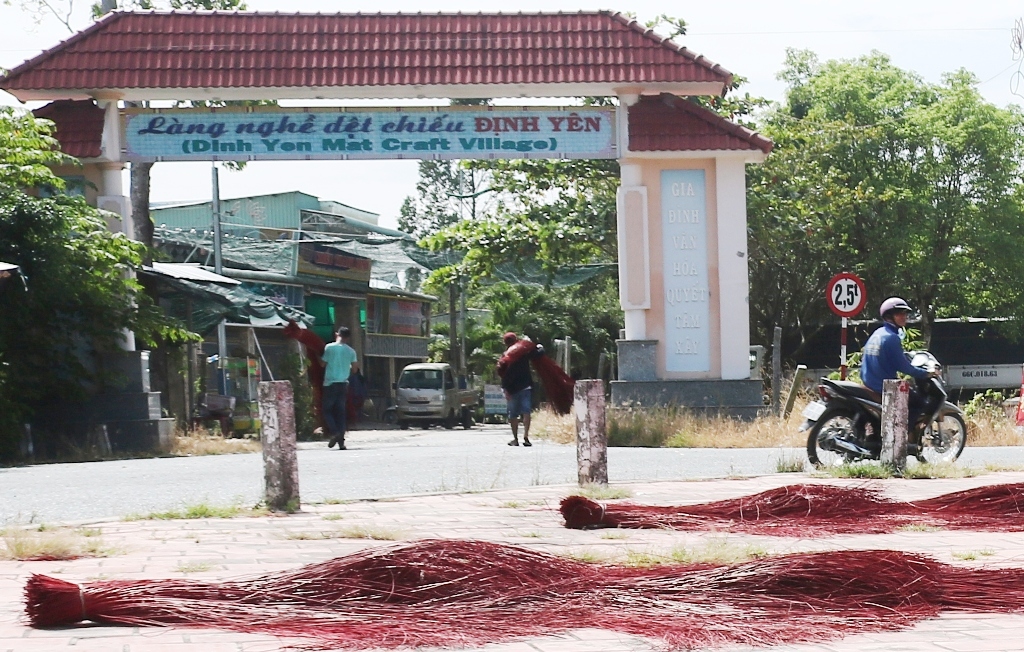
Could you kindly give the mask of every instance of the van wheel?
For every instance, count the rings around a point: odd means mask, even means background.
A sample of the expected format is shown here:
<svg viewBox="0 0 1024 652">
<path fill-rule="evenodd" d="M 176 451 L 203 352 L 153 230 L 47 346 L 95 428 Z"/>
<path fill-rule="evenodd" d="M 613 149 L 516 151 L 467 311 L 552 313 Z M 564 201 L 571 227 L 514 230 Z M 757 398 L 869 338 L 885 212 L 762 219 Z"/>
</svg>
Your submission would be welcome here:
<svg viewBox="0 0 1024 652">
<path fill-rule="evenodd" d="M 449 414 L 445 419 L 443 423 L 443 427 L 449 430 L 453 429 L 457 424 L 457 418 L 454 410 L 450 410 Z"/>
<path fill-rule="evenodd" d="M 472 428 L 474 424 L 474 421 L 472 413 L 468 408 L 463 408 L 462 413 L 461 425 L 464 429 L 468 430 Z"/>
</svg>

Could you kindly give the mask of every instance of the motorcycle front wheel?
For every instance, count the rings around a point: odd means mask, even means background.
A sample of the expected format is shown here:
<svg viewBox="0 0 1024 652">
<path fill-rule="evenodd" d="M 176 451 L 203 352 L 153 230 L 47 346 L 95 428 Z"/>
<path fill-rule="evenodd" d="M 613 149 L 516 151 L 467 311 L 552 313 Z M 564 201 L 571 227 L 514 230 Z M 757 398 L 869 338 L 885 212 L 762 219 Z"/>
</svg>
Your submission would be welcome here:
<svg viewBox="0 0 1024 652">
<path fill-rule="evenodd" d="M 835 438 L 844 438 L 854 442 L 860 439 L 856 424 L 855 413 L 851 410 L 838 408 L 829 409 L 824 412 L 810 431 L 807 442 L 807 452 L 808 458 L 812 465 L 821 468 L 840 466 L 852 460 L 850 454 L 842 451 L 836 451 L 822 447 L 822 442 Z"/>
<path fill-rule="evenodd" d="M 967 427 L 962 417 L 954 412 L 942 416 L 931 422 L 922 435 L 920 451 L 916 457 L 922 463 L 951 463 L 958 459 L 965 446 L 967 435 Z"/>
</svg>

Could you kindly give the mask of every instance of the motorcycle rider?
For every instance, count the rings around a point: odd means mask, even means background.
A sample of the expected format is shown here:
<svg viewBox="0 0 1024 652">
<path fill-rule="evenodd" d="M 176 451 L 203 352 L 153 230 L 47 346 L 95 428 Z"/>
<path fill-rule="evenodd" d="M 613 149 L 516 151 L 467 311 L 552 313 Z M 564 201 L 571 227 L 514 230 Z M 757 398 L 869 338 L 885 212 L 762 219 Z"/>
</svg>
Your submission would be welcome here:
<svg viewBox="0 0 1024 652">
<path fill-rule="evenodd" d="M 861 376 L 863 384 L 880 395 L 882 391 L 884 380 L 897 378 L 898 371 L 917 379 L 927 379 L 935 374 L 911 365 L 904 352 L 899 331 L 905 327 L 912 308 L 900 297 L 890 297 L 882 303 L 879 310 L 883 323 L 869 338 L 863 349 Z M 924 398 L 912 387 L 909 399 L 909 422 L 913 428 L 924 404 Z"/>
</svg>

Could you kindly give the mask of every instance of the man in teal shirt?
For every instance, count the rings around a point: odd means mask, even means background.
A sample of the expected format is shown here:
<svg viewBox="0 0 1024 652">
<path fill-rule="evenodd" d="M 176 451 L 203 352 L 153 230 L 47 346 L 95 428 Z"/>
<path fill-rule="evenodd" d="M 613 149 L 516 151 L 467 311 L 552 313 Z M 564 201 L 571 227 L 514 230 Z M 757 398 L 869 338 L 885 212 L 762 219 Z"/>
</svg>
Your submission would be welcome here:
<svg viewBox="0 0 1024 652">
<path fill-rule="evenodd" d="M 338 328 L 335 342 L 326 345 L 321 361 L 325 371 L 322 399 L 322 413 L 330 436 L 329 448 L 337 444 L 340 450 L 346 450 L 345 442 L 348 380 L 352 372 L 358 369 L 356 351 L 348 344 L 350 337 L 350 328 L 342 326 Z"/>
</svg>

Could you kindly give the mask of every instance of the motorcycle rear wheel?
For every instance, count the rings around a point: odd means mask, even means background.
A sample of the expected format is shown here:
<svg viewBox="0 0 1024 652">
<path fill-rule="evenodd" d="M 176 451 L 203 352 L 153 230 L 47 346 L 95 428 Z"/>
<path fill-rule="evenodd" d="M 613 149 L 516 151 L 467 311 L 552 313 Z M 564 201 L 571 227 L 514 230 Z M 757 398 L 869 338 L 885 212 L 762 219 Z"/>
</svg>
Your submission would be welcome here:
<svg viewBox="0 0 1024 652">
<path fill-rule="evenodd" d="M 932 422 L 922 435 L 920 451 L 916 456 L 919 462 L 932 464 L 941 463 L 951 463 L 956 461 L 964 449 L 967 436 L 967 427 L 962 417 L 955 413 L 950 413 Z"/>
<path fill-rule="evenodd" d="M 860 438 L 855 418 L 855 413 L 851 410 L 840 408 L 833 408 L 825 411 L 809 432 L 807 443 L 807 456 L 812 465 L 819 468 L 837 467 L 852 461 L 853 457 L 849 453 L 822 448 L 821 441 L 828 437 L 841 437 L 856 441 Z"/>
</svg>

